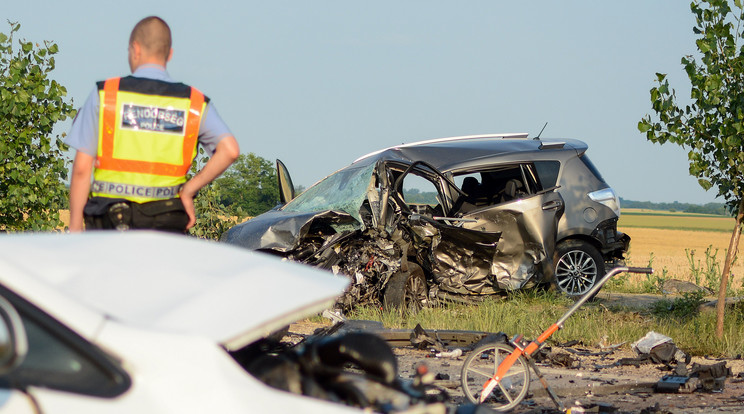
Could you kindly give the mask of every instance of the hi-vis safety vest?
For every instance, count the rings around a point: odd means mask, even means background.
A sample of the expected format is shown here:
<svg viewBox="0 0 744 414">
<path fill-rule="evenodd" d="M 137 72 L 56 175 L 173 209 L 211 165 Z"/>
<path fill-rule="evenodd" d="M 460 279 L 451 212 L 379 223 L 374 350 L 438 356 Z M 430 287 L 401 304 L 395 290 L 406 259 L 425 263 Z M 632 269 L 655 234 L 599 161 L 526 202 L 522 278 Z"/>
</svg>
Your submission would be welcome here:
<svg viewBox="0 0 744 414">
<path fill-rule="evenodd" d="M 201 121 L 208 99 L 196 89 L 180 83 L 172 83 L 156 80 L 130 77 L 114 78 L 98 83 L 100 102 L 98 149 L 91 192 L 93 196 L 121 198 L 140 203 L 177 197 L 196 154 L 198 134 Z"/>
</svg>

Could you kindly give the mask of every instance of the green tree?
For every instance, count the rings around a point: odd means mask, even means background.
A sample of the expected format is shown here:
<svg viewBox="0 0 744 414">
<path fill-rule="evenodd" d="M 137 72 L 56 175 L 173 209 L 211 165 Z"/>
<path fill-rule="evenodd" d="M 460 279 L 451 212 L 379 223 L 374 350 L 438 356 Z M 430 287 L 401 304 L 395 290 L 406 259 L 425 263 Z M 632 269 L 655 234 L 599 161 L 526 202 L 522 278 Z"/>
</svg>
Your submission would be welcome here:
<svg viewBox="0 0 744 414">
<path fill-rule="evenodd" d="M 195 211 L 197 220 L 194 226 L 189 230 L 189 234 L 204 239 L 219 240 L 224 232 L 233 226 L 245 219 L 246 215 L 239 207 L 227 207 L 219 202 L 219 184 L 215 181 L 202 188 L 195 200 Z"/>
<path fill-rule="evenodd" d="M 49 230 L 62 225 L 59 216 L 59 209 L 66 201 L 67 190 L 63 182 L 67 177 L 67 158 L 62 154 L 66 148 L 59 135 L 52 137 L 54 124 L 74 115 L 75 111 L 70 103 L 65 100 L 66 88 L 48 77 L 55 66 L 54 56 L 58 51 L 58 45 L 44 40 L 43 46 L 22 40 L 18 40 L 19 50 L 13 50 L 14 36 L 20 28 L 20 24 L 11 22 L 9 35 L 0 32 L 0 229 L 11 231 L 38 230 Z"/>
<path fill-rule="evenodd" d="M 688 105 L 679 103 L 674 90 L 670 86 L 665 74 L 656 73 L 657 85 L 650 90 L 652 104 L 657 120 L 647 115 L 639 121 L 638 128 L 652 142 L 662 144 L 669 142 L 679 145 L 688 150 L 689 171 L 692 176 L 698 177 L 699 184 L 706 190 L 716 186 L 719 196 L 724 198 L 731 211 L 736 212 L 736 223 L 725 260 L 718 297 L 716 334 L 720 338 L 723 334 L 724 310 L 726 291 L 731 268 L 738 246 L 744 212 L 744 125 L 744 51 L 742 43 L 744 11 L 742 7 L 742 0 L 733 0 L 733 5 L 727 0 L 696 0 L 691 3 L 691 10 L 697 20 L 693 31 L 697 35 L 696 44 L 699 54 L 699 60 L 692 56 L 685 56 L 680 60 L 691 83 L 691 93 Z"/>
<path fill-rule="evenodd" d="M 220 187 L 218 179 L 210 183 L 201 189 L 194 201 L 196 218 L 196 224 L 189 230 L 189 234 L 200 238 L 214 240 L 219 240 L 224 232 L 241 221 L 247 216 L 241 208 L 236 206 L 226 206 L 220 202 Z M 209 158 L 204 155 L 204 150 L 199 147 L 199 153 L 192 163 L 191 174 L 195 174 L 205 165 Z"/>
<path fill-rule="evenodd" d="M 224 232 L 247 217 L 255 216 L 267 211 L 276 206 L 278 202 L 278 184 L 275 170 L 271 162 L 252 153 L 241 155 L 222 176 L 200 190 L 199 194 L 195 201 L 195 205 L 197 220 L 195 225 L 189 233 L 201 238 L 213 239 L 218 240 Z M 196 173 L 208 160 L 201 154 L 194 162 L 191 173 Z"/>
<path fill-rule="evenodd" d="M 247 154 L 241 154 L 235 162 L 219 179 L 215 180 L 218 185 L 220 201 L 223 205 L 234 208 L 239 207 L 249 216 L 255 216 L 267 211 L 279 204 L 279 191 L 275 167 L 271 162 L 253 153 Z"/>
</svg>

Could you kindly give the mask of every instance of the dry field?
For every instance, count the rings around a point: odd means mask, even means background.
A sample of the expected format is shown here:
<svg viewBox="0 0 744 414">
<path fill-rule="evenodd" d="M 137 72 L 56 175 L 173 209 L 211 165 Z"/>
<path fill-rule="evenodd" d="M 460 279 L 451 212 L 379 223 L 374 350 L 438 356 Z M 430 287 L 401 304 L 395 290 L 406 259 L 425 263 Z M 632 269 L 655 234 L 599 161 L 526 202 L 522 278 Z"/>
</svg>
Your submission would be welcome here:
<svg viewBox="0 0 744 414">
<path fill-rule="evenodd" d="M 637 266 L 647 266 L 653 254 L 652 265 L 658 272 L 667 270 L 667 277 L 695 282 L 691 272 L 691 267 L 686 254 L 686 250 L 694 251 L 694 259 L 698 267 L 705 269 L 706 250 L 709 246 L 713 245 L 712 254 L 718 249 L 716 259 L 722 271 L 726 252 L 731 238 L 731 232 L 709 231 L 697 231 L 650 228 L 628 228 L 620 227 L 619 230 L 631 236 L 631 242 L 628 263 Z M 744 280 L 744 260 L 738 259 L 732 269 L 734 289 L 740 289 Z M 646 277 L 641 275 L 635 275 L 631 277 Z M 700 283 L 705 286 L 705 280 Z"/>
<path fill-rule="evenodd" d="M 639 209 L 623 209 L 620 220 L 620 225 L 624 227 L 658 228 L 678 230 L 709 231 L 717 231 L 730 233 L 734 226 L 735 220 L 731 217 L 690 213 L 670 212 L 658 211 Z"/>
</svg>

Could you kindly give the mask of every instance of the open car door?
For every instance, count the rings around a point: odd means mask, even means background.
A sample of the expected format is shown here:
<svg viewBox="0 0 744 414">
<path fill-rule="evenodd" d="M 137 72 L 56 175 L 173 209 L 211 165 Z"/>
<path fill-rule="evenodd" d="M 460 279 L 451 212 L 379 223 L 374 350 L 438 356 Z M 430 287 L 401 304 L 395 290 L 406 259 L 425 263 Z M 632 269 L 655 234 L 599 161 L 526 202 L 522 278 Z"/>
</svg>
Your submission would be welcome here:
<svg viewBox="0 0 744 414">
<path fill-rule="evenodd" d="M 553 255 L 555 250 L 558 222 L 564 210 L 563 198 L 553 188 L 533 194 L 529 194 L 514 200 L 478 209 L 463 215 L 463 228 L 487 232 L 501 232 L 501 237 L 491 271 L 494 282 L 498 289 L 507 290 L 519 289 L 526 285 L 549 280 L 553 277 Z M 538 279 L 533 276 L 542 276 Z"/>
<path fill-rule="evenodd" d="M 282 205 L 287 203 L 295 197 L 294 188 L 289 172 L 285 165 L 278 159 L 276 159 L 276 164 L 278 184 L 280 201 Z"/>
<path fill-rule="evenodd" d="M 420 257 L 422 251 L 418 252 L 422 264 L 428 263 L 434 281 L 439 289 L 450 292 L 465 294 L 491 294 L 499 289 L 494 289 L 491 277 L 495 259 L 498 255 L 502 231 L 497 228 L 482 229 L 481 226 L 465 227 L 464 222 L 476 220 L 470 218 L 444 217 L 442 212 L 448 207 L 440 205 L 425 205 L 414 210 L 414 206 L 405 194 L 404 184 L 416 176 L 430 183 L 430 189 L 437 190 L 439 203 L 446 199 L 442 190 L 442 185 L 447 185 L 461 197 L 465 195 L 452 181 L 434 167 L 423 161 L 415 161 L 399 174 L 393 185 L 392 196 L 401 207 L 410 213 L 409 220 L 418 249 L 426 249 L 425 258 Z"/>
</svg>

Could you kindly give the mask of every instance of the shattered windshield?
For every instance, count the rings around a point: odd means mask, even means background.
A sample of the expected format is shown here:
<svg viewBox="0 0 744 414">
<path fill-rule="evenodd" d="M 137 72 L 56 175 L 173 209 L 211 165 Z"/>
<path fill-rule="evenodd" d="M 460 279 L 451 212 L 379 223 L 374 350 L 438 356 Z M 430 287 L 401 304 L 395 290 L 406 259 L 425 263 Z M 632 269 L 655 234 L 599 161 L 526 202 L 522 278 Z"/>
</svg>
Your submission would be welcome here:
<svg viewBox="0 0 744 414">
<path fill-rule="evenodd" d="M 283 211 L 305 213 L 329 210 L 343 211 L 349 214 L 361 223 L 359 210 L 367 195 L 367 191 L 371 183 L 375 165 L 367 163 L 367 165 L 351 166 L 334 173 L 311 187 L 295 198 L 282 208 Z"/>
</svg>

